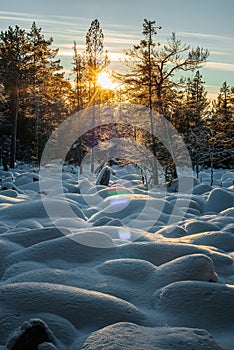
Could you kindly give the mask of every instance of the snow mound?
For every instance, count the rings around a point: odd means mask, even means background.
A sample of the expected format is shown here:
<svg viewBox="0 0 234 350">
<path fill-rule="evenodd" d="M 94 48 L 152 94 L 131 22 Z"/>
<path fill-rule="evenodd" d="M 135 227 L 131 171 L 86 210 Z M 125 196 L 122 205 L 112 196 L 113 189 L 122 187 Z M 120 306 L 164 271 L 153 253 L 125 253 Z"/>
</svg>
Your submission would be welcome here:
<svg viewBox="0 0 234 350">
<path fill-rule="evenodd" d="M 0 308 L 7 307 L 15 312 L 44 312 L 56 314 L 68 320 L 79 329 L 92 326 L 96 329 L 114 323 L 122 321 L 133 322 L 143 322 L 145 318 L 142 312 L 135 306 L 121 299 L 105 294 L 99 292 L 89 291 L 73 287 L 46 283 L 16 283 L 14 284 L 7 284 L 0 287 Z M 17 294 L 17 300 L 15 297 Z"/>
<path fill-rule="evenodd" d="M 193 194 L 201 195 L 202 194 L 210 192 L 212 189 L 212 187 L 206 184 L 201 184 L 194 186 L 193 190 Z"/>
<path fill-rule="evenodd" d="M 99 331 L 95 332 L 88 337 L 80 350 L 122 350 L 124 345 L 124 350 L 140 350 L 145 349 L 170 350 L 187 350 L 192 347 L 193 350 L 199 350 L 203 349 L 210 350 L 221 350 L 223 349 L 207 331 L 199 329 L 164 327 L 145 327 L 130 323 L 118 323 L 104 328 Z M 72 347 L 72 350 L 78 349 L 76 347 Z"/>
<path fill-rule="evenodd" d="M 221 214 L 225 216 L 229 216 L 234 218 L 234 207 L 233 207 L 226 209 L 221 212 Z"/>
<path fill-rule="evenodd" d="M 208 197 L 207 202 L 205 206 L 205 212 L 211 212 L 218 213 L 224 210 L 234 206 L 234 202 L 233 191 L 231 191 L 224 189 L 218 188 L 214 188 L 210 193 Z"/>
<path fill-rule="evenodd" d="M 59 218 L 64 217 L 64 213 L 66 206 L 65 201 L 57 199 L 47 199 L 43 201 L 41 200 L 34 200 L 21 203 L 17 204 L 17 206 L 7 208 L 3 208 L 0 212 L 0 220 L 7 222 L 16 222 L 22 221 L 22 218 L 27 219 L 35 218 L 38 219 L 43 219 L 49 221 L 48 215 L 45 209 L 44 205 L 46 204 L 47 208 L 49 208 L 50 212 L 50 217 L 55 218 Z M 72 210 L 69 216 L 76 216 L 82 219 L 86 219 L 81 209 L 76 205 L 70 202 L 70 206 Z"/>
<path fill-rule="evenodd" d="M 42 320 L 38 319 L 33 319 L 23 323 L 18 329 L 16 329 L 14 333 L 10 338 L 7 344 L 7 348 L 10 350 L 15 350 L 20 349 L 29 350 L 38 349 L 38 346 L 43 349 L 57 349 L 53 345 L 56 341 L 52 333 L 47 326 Z M 42 347 L 39 345 L 44 343 L 49 344 L 53 347 Z"/>
<path fill-rule="evenodd" d="M 169 225 L 165 227 L 164 227 L 157 231 L 157 234 L 161 234 L 165 237 L 175 238 L 182 237 L 187 235 L 187 231 L 182 227 L 177 225 Z"/>
<path fill-rule="evenodd" d="M 219 231 L 220 229 L 221 228 L 217 225 L 213 223 L 205 221 L 200 221 L 195 219 L 187 222 L 186 221 L 185 228 L 188 233 L 188 234 L 192 234 L 196 233 L 212 231 Z"/>
<path fill-rule="evenodd" d="M 208 331 L 214 328 L 225 329 L 223 330 L 232 329 L 234 316 L 234 286 L 195 281 L 180 281 L 168 285 L 155 293 L 153 300 L 155 310 L 159 311 L 162 318 L 171 326 L 176 322 L 179 326 L 192 327 L 205 327 Z"/>
<path fill-rule="evenodd" d="M 97 186 L 95 175 L 87 173 L 78 179 L 79 169 L 65 165 L 60 175 L 59 168 L 50 164 L 48 168 L 48 177 L 41 178 L 36 169 L 25 166 L 10 173 L 0 172 L 4 187 L 0 195 L 0 349 L 23 350 L 53 349 L 66 350 L 171 349 L 175 350 L 202 349 L 232 350 L 234 342 L 233 327 L 234 309 L 234 223 L 233 188 L 228 188 L 232 177 L 231 172 L 214 171 L 215 184 L 223 180 L 223 187 L 210 187 L 210 174 L 208 170 L 200 174 L 203 182 L 182 174 L 183 192 L 178 187 L 178 180 L 174 181 L 168 191 L 165 184 L 147 189 L 143 187 L 139 170 L 132 166 L 115 167 L 115 174 L 110 182 L 113 186 Z M 35 343 L 30 343 L 40 336 L 44 337 Z"/>
<path fill-rule="evenodd" d="M 8 230 L 8 232 L 4 234 L 1 235 L 2 238 L 13 242 L 21 245 L 25 247 L 29 247 L 41 242 L 61 237 L 64 237 L 64 235 L 68 235 L 72 232 L 71 231 L 63 227 L 59 228 L 60 227 L 54 228 L 56 227 L 47 227 L 43 228 L 27 230 L 22 230 L 19 235 L 19 232 L 15 232 L 12 230 Z"/>
</svg>

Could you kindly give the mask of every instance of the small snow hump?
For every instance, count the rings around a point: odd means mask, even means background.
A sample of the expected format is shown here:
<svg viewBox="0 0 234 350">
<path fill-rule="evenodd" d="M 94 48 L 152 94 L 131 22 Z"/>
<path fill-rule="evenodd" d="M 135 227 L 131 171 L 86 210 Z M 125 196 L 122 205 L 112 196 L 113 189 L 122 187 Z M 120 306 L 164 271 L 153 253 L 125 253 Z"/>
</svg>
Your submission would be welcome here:
<svg viewBox="0 0 234 350">
<path fill-rule="evenodd" d="M 38 319 L 31 319 L 31 320 L 24 322 L 20 327 L 15 330 L 7 344 L 7 349 L 12 350 L 37 350 L 39 345 L 44 343 L 51 344 L 51 349 L 55 349 L 54 345 L 55 339 L 53 335 L 47 326 L 42 320 Z"/>
<path fill-rule="evenodd" d="M 103 168 L 100 172 L 97 179 L 96 184 L 97 185 L 102 185 L 107 186 L 109 185 L 110 175 L 111 170 L 109 170 L 111 169 L 107 166 Z"/>
</svg>

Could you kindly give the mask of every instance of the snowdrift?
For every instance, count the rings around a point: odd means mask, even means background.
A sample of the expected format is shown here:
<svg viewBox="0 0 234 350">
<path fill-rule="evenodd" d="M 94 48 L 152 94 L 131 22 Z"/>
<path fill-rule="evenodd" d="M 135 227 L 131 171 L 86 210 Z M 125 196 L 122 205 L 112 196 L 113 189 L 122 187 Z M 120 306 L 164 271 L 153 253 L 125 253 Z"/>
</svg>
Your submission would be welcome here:
<svg viewBox="0 0 234 350">
<path fill-rule="evenodd" d="M 78 179 L 77 174 L 68 167 L 62 175 L 62 191 L 56 180 L 56 169 L 45 180 L 36 171 L 25 166 L 11 173 L 1 172 L 2 184 L 0 197 L 0 350 L 6 349 L 115 350 L 169 349 L 180 350 L 195 349 L 232 350 L 234 342 L 234 215 L 232 176 L 231 171 L 222 174 L 223 188 L 205 183 L 200 184 L 194 179 L 194 186 L 191 193 L 168 192 L 159 187 L 147 189 L 142 185 L 140 177 L 133 168 L 115 170 L 115 186 L 106 187 L 95 184 L 95 177 L 89 176 Z"/>
</svg>

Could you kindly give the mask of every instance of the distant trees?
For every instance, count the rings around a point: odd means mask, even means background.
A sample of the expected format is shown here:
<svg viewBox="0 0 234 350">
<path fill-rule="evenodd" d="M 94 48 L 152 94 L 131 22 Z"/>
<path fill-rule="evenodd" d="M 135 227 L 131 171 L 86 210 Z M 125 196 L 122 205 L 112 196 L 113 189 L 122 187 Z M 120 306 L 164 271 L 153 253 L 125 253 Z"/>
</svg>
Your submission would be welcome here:
<svg viewBox="0 0 234 350">
<path fill-rule="evenodd" d="M 176 115 L 175 118 L 171 117 L 172 122 L 180 133 L 182 134 L 190 152 L 192 162 L 196 171 L 197 178 L 199 174 L 199 167 L 202 163 L 202 159 L 204 155 L 204 148 L 207 143 L 207 139 L 206 135 L 207 131 L 204 122 L 209 104 L 207 97 L 207 93 L 205 89 L 205 83 L 202 79 L 202 75 L 197 70 L 193 78 L 188 78 L 186 84 L 184 92 L 180 97 L 182 102 L 179 115 Z"/>
<path fill-rule="evenodd" d="M 206 120 L 206 124 L 209 128 L 210 132 L 210 146 L 213 165 L 217 167 L 225 167 L 232 168 L 234 165 L 234 156 L 233 152 L 234 146 L 234 138 L 233 140 L 234 126 L 233 120 L 234 114 L 234 87 L 228 86 L 227 82 L 224 82 L 220 88 L 220 92 L 216 100 L 213 105 L 213 109 L 209 116 Z"/>
<path fill-rule="evenodd" d="M 225 81 L 220 88 L 220 92 L 218 96 L 216 102 L 215 100 L 214 106 L 215 110 L 218 115 L 222 115 L 227 117 L 231 115 L 233 113 L 234 97 L 234 87 L 230 87 L 227 83 L 226 81 Z"/>
<path fill-rule="evenodd" d="M 201 47 L 194 48 L 182 43 L 173 32 L 165 44 L 154 39 L 161 29 L 156 22 L 144 19 L 142 31 L 143 38 L 125 53 L 126 72 L 115 75 L 122 81 L 122 90 L 117 92 L 121 95 L 121 100 L 129 101 L 149 108 L 148 121 L 140 120 L 140 114 L 135 117 L 139 122 L 139 127 L 125 127 L 116 121 L 107 126 L 94 128 L 78 139 L 73 148 L 70 159 L 80 162 L 85 154 L 99 142 L 110 141 L 114 134 L 143 145 L 154 155 L 149 160 L 154 183 L 158 184 L 158 174 L 157 163 L 151 160 L 157 158 L 167 174 L 172 174 L 172 179 L 176 174 L 176 170 L 173 166 L 172 158 L 160 141 L 154 135 L 155 127 L 152 115 L 153 110 L 163 114 L 174 126 L 182 136 L 189 150 L 194 167 L 199 175 L 200 166 L 233 166 L 233 136 L 234 88 L 224 82 L 220 88 L 220 93 L 211 108 L 201 73 L 198 69 L 206 62 L 209 52 Z M 108 53 L 104 48 L 104 35 L 99 22 L 96 18 L 91 23 L 85 38 L 85 50 L 80 53 L 76 41 L 73 47 L 72 74 L 74 78 L 72 84 L 65 77 L 58 55 L 58 49 L 53 49 L 53 39 L 44 37 L 42 30 L 33 22 L 31 28 L 27 31 L 16 26 L 0 32 L 0 136 L 11 136 L 11 147 L 10 166 L 14 167 L 16 157 L 21 160 L 39 162 L 45 144 L 53 130 L 72 112 L 93 106 L 93 121 L 95 117 L 95 105 L 106 102 L 114 98 L 114 92 L 99 86 L 98 75 L 106 69 L 109 63 Z M 181 77 L 182 72 L 193 72 L 190 78 Z M 148 132 L 144 132 L 144 123 L 148 123 Z M 94 156 L 92 152 L 92 171 L 94 168 Z"/>
</svg>

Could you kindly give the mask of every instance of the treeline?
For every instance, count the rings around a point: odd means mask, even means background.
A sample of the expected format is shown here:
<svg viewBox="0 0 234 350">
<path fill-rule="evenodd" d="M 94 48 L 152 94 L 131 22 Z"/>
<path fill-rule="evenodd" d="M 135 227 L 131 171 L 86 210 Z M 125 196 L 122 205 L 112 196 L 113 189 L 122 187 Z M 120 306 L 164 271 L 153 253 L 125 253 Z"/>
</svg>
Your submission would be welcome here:
<svg viewBox="0 0 234 350">
<path fill-rule="evenodd" d="M 53 38 L 46 39 L 34 22 L 28 32 L 16 26 L 0 33 L 0 137 L 7 137 L 11 138 L 10 166 L 14 167 L 15 159 L 27 162 L 39 162 L 43 149 L 53 130 L 70 114 L 96 104 L 112 101 L 125 101 L 146 106 L 165 116 L 181 134 L 189 150 L 194 167 L 199 173 L 199 166 L 216 167 L 233 167 L 233 136 L 234 88 L 224 82 L 220 88 L 220 92 L 216 100 L 211 104 L 208 100 L 204 82 L 199 69 L 205 64 L 209 54 L 207 50 L 199 47 L 193 48 L 181 42 L 174 32 L 165 44 L 156 41 L 157 33 L 161 29 L 154 21 L 144 20 L 141 41 L 125 52 L 125 73 L 112 73 L 121 85 L 121 90 L 105 89 L 98 84 L 98 75 L 106 69 L 110 63 L 107 52 L 104 48 L 104 36 L 98 20 L 93 20 L 86 36 L 86 47 L 84 52 L 80 52 L 75 41 L 73 49 L 74 53 L 72 63 L 71 61 L 73 81 L 65 77 L 58 55 L 58 49 L 52 49 Z M 90 136 L 85 135 L 77 141 L 76 146 L 70 154 L 70 159 L 80 163 L 84 154 L 98 142 L 97 132 L 93 131 Z M 163 151 L 157 139 L 138 130 L 139 141 L 148 147 L 156 157 L 162 155 Z M 166 157 L 164 164 L 166 171 L 171 167 L 171 157 Z M 103 138 L 107 140 L 113 132 L 106 128 Z M 184 72 L 191 72 L 192 78 L 182 78 Z M 133 137 L 129 130 L 123 136 Z M 152 131 L 154 125 L 151 119 Z"/>
</svg>

